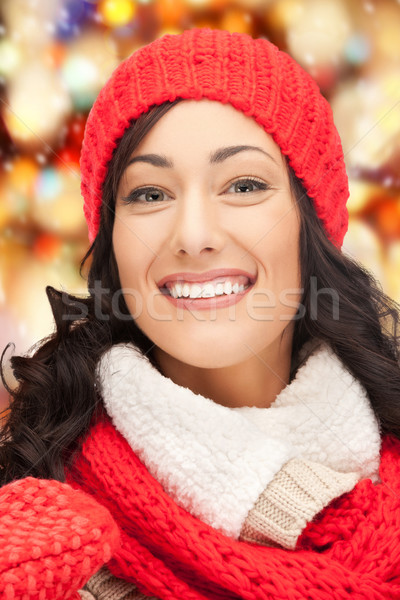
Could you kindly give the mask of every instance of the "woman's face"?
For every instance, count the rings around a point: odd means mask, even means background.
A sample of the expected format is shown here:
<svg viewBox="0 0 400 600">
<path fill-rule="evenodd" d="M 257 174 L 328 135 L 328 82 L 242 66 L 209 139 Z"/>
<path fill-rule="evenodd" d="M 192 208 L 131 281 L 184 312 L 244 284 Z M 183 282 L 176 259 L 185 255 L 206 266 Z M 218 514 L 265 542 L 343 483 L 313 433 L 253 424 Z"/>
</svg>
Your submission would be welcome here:
<svg viewBox="0 0 400 600">
<path fill-rule="evenodd" d="M 189 365 L 206 368 L 231 366 L 258 354 L 278 343 L 283 333 L 291 339 L 295 315 L 301 298 L 299 260 L 299 217 L 291 191 L 284 159 L 273 139 L 254 120 L 230 106 L 207 100 L 186 100 L 176 105 L 159 120 L 135 150 L 119 184 L 113 233 L 113 245 L 123 294 L 127 305 L 138 326 L 162 352 Z"/>
</svg>

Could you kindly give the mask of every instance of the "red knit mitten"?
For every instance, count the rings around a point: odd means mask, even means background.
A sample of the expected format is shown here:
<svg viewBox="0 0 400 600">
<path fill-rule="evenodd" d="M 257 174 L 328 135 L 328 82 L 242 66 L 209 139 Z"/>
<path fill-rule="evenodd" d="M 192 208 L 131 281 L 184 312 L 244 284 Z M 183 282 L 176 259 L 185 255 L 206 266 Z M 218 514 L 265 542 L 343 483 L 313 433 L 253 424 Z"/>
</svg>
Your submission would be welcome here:
<svg viewBox="0 0 400 600">
<path fill-rule="evenodd" d="M 104 563 L 108 562 L 119 543 L 119 530 L 108 510 L 99 504 L 90 496 L 74 489 L 68 485 L 54 480 L 43 480 L 30 477 L 10 483 L 0 490 L 0 597 L 6 600 L 52 600 L 78 598 L 77 592 Z"/>
</svg>

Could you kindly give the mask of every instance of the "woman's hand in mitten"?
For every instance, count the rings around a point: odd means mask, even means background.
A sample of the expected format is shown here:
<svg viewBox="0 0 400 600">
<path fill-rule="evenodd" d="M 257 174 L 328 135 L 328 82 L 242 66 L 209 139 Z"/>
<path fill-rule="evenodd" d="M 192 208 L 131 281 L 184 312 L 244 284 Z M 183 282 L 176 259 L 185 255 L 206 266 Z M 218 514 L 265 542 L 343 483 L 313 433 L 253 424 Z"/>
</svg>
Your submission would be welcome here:
<svg viewBox="0 0 400 600">
<path fill-rule="evenodd" d="M 54 480 L 45 480 L 29 477 L 11 483 L 0 489 L 0 597 L 6 600 L 50 600 L 78 598 L 77 592 L 100 567 L 110 559 L 119 542 L 119 530 L 108 510 L 95 501 L 92 497 L 65 484 Z"/>
</svg>

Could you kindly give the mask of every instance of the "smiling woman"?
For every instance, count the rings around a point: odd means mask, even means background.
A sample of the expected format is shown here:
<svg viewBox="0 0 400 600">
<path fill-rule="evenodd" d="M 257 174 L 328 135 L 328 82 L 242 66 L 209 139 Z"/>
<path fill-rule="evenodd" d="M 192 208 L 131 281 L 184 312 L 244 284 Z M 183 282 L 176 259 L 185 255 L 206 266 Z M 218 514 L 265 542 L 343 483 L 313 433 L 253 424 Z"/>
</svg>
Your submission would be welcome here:
<svg viewBox="0 0 400 600">
<path fill-rule="evenodd" d="M 211 380 L 223 394 L 212 395 L 213 399 L 230 406 L 240 405 L 245 397 L 248 405 L 268 406 L 288 381 L 296 300 L 300 303 L 299 234 L 299 216 L 291 190 L 286 162 L 277 144 L 254 120 L 230 106 L 204 99 L 200 101 L 186 100 L 179 103 L 157 122 L 135 150 L 121 178 L 116 197 L 113 246 L 120 282 L 129 311 L 135 315 L 136 324 L 155 345 L 153 354 L 164 373 L 175 381 L 206 395 L 210 393 Z M 289 308 L 281 293 L 292 289 L 293 301 Z M 245 367 L 242 372 L 236 368 L 240 362 Z"/>
<path fill-rule="evenodd" d="M 342 151 L 329 106 L 312 80 L 295 62 L 267 41 L 217 30 L 194 29 L 175 36 L 167 35 L 138 50 L 115 71 L 91 109 L 82 150 L 82 190 L 91 246 L 85 258 L 92 257 L 86 300 L 47 288 L 57 330 L 29 357 L 13 357 L 12 366 L 18 382 L 0 444 L 0 537 L 1 591 L 6 598 L 70 598 L 127 600 L 151 598 L 160 600 L 251 599 L 393 598 L 400 595 L 400 529 L 398 525 L 400 481 L 400 377 L 398 335 L 399 307 L 386 296 L 372 276 L 340 250 L 347 227 L 347 180 Z"/>
</svg>

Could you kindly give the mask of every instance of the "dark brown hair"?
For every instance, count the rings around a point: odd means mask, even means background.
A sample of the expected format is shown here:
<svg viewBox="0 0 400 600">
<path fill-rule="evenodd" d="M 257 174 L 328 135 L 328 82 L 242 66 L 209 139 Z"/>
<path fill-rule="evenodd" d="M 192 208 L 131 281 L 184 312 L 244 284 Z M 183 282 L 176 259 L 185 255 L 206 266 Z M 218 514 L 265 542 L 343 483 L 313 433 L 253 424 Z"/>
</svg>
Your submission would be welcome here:
<svg viewBox="0 0 400 600">
<path fill-rule="evenodd" d="M 66 467 L 79 447 L 79 440 L 89 429 L 91 421 L 103 412 L 103 405 L 97 389 L 95 368 L 100 356 L 115 343 L 132 342 L 156 365 L 151 352 L 153 345 L 131 318 L 123 297 L 119 298 L 118 311 L 112 303 L 120 288 L 117 267 L 112 246 L 112 236 L 116 192 L 120 178 L 134 149 L 157 121 L 180 100 L 154 107 L 139 117 L 126 131 L 115 150 L 104 186 L 100 230 L 82 263 L 92 258 L 88 279 L 89 297 L 81 298 L 48 287 L 46 291 L 53 312 L 56 331 L 38 344 L 33 356 L 12 356 L 11 365 L 19 385 L 14 391 L 10 389 L 11 409 L 0 435 L 0 485 L 29 475 L 63 480 Z M 398 327 L 400 307 L 386 295 L 371 274 L 353 259 L 338 250 L 329 240 L 301 183 L 289 167 L 290 182 L 300 216 L 300 255 L 303 296 L 295 320 L 291 379 L 296 375 L 298 350 L 312 337 L 328 342 L 347 368 L 365 387 L 384 434 L 391 433 L 400 438 L 400 380 Z M 103 292 L 98 295 L 99 281 Z"/>
</svg>

